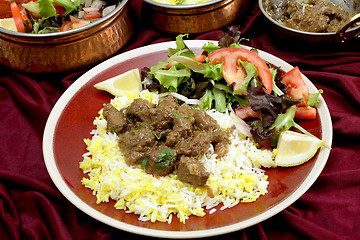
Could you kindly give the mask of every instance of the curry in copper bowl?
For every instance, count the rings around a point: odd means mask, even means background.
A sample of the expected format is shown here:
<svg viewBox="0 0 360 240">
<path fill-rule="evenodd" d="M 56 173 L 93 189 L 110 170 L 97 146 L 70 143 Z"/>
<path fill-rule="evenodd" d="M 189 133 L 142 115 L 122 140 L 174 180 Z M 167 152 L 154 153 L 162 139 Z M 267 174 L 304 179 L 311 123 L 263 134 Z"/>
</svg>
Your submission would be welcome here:
<svg viewBox="0 0 360 240">
<path fill-rule="evenodd" d="M 316 48 L 337 48 L 343 46 L 354 45 L 353 41 L 357 41 L 360 30 L 358 23 L 360 20 L 360 5 L 358 1 L 354 0 L 347 1 L 341 0 L 259 0 L 259 6 L 264 16 L 271 22 L 274 27 L 274 31 L 276 37 L 289 42 L 290 40 Z"/>
<path fill-rule="evenodd" d="M 144 0 L 143 11 L 145 19 L 149 19 L 149 22 L 152 27 L 159 31 L 173 34 L 185 33 L 194 34 L 207 32 L 227 26 L 234 22 L 239 17 L 243 14 L 248 4 L 249 0 L 183 0 Z"/>
</svg>

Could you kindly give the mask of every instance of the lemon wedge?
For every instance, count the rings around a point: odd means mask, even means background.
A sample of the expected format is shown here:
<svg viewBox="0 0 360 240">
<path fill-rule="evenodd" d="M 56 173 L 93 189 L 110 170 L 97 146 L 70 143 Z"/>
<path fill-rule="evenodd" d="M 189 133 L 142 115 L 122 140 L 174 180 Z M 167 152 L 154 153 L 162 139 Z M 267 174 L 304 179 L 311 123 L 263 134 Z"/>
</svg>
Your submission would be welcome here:
<svg viewBox="0 0 360 240">
<path fill-rule="evenodd" d="M 104 90 L 108 92 L 117 97 L 126 96 L 126 94 L 130 94 L 133 93 L 139 94 L 142 89 L 141 82 L 140 74 L 138 69 L 136 68 L 114 77 L 98 83 L 94 85 L 95 88 L 99 90 Z"/>
<path fill-rule="evenodd" d="M 5 19 L 0 19 L 0 27 L 4 28 L 8 30 L 15 31 L 17 31 L 17 29 L 13 18 L 3 18 Z"/>
<path fill-rule="evenodd" d="M 288 167 L 297 166 L 303 164 L 309 160 L 315 155 L 317 151 L 325 142 L 315 137 L 310 136 L 296 132 L 288 130 L 281 133 L 278 140 L 277 153 L 275 157 L 275 166 Z"/>
</svg>

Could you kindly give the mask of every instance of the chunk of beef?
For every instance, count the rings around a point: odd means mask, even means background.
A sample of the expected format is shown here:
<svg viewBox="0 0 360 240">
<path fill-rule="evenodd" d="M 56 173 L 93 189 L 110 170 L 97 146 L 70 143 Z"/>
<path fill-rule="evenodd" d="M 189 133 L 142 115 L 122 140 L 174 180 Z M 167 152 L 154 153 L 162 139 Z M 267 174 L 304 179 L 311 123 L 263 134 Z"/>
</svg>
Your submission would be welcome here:
<svg viewBox="0 0 360 240">
<path fill-rule="evenodd" d="M 223 131 L 220 129 L 215 129 L 214 131 L 213 129 L 213 134 L 210 136 L 212 137 L 211 142 L 213 144 L 215 151 L 215 155 L 216 153 L 218 158 L 219 158 L 224 156 L 228 151 L 228 143 L 229 145 L 228 138 L 228 133 L 229 133 L 234 129 L 228 129 L 227 131 Z"/>
<path fill-rule="evenodd" d="M 194 131 L 194 135 L 186 139 L 179 139 L 179 142 L 176 143 L 175 147 L 178 154 L 180 154 L 190 156 L 202 156 L 208 149 L 210 145 L 211 141 L 211 139 L 208 133 L 199 131 Z"/>
<path fill-rule="evenodd" d="M 124 114 L 123 111 L 120 111 L 115 108 L 112 104 L 108 103 L 107 105 L 106 103 L 103 109 L 103 115 L 107 122 L 107 130 L 108 132 L 112 132 L 118 134 L 124 132 L 127 126 L 127 122 Z"/>
<path fill-rule="evenodd" d="M 171 96 L 169 96 L 165 98 L 161 100 L 160 100 L 156 108 L 152 113 L 151 118 L 152 124 L 156 127 L 154 128 L 165 129 L 172 128 L 174 120 L 174 113 L 179 107 L 179 103 L 178 105 L 177 99 Z"/>
<path fill-rule="evenodd" d="M 204 111 L 200 109 L 194 109 L 194 115 L 196 128 L 200 129 L 201 130 L 207 130 L 211 131 L 216 129 L 220 127 L 219 126 L 217 122 L 210 116 Z"/>
<path fill-rule="evenodd" d="M 178 100 L 174 97 L 170 95 L 165 98 L 159 101 L 157 108 L 159 111 L 172 112 L 178 109 L 179 107 Z"/>
<path fill-rule="evenodd" d="M 187 138 L 193 135 L 195 119 L 191 110 L 189 106 L 185 104 L 184 104 L 179 107 L 179 108 L 177 112 L 173 114 L 174 116 L 174 122 L 173 131 L 177 131 L 182 138 Z"/>
<path fill-rule="evenodd" d="M 152 107 L 152 106 L 149 101 L 139 98 L 137 99 L 135 99 L 132 104 L 130 104 L 126 109 L 126 113 L 125 111 L 126 116 L 130 122 L 134 125 L 139 125 L 138 122 L 146 122 L 150 114 L 150 110 Z"/>
<path fill-rule="evenodd" d="M 133 129 L 124 133 L 119 139 L 119 144 L 120 148 L 124 154 L 126 162 L 130 165 L 140 165 L 144 157 L 143 154 L 152 149 L 156 141 L 155 137 L 153 133 L 147 129 L 143 127 L 138 127 L 137 129 Z"/>
<path fill-rule="evenodd" d="M 166 136 L 166 138 L 165 145 L 171 147 L 175 145 L 179 140 L 180 136 L 180 133 L 176 131 L 170 131 Z"/>
<path fill-rule="evenodd" d="M 183 156 L 182 156 L 178 164 L 177 169 L 177 176 L 180 180 L 184 182 L 188 182 L 195 186 L 200 186 L 205 185 L 209 177 L 209 174 L 205 169 L 202 163 L 199 161 L 189 157 Z"/>
</svg>

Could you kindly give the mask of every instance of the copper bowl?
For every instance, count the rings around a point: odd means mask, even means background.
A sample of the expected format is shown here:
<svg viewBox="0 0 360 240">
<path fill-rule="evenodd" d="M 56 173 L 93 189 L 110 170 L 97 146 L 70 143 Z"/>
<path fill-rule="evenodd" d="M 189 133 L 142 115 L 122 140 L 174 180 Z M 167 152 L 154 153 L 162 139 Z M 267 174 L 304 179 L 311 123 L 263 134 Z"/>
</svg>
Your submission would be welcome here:
<svg viewBox="0 0 360 240">
<path fill-rule="evenodd" d="M 244 12 L 248 4 L 249 0 L 212 0 L 198 4 L 188 5 L 176 5 L 159 3 L 152 0 L 144 0 L 143 7 L 143 14 L 146 20 L 151 24 L 151 26 L 160 31 L 172 34 L 177 34 L 184 33 L 195 34 L 202 33 L 224 27 L 230 24 Z"/>
<path fill-rule="evenodd" d="M 289 0 L 258 0 L 260 9 L 263 14 L 273 26 L 272 32 L 275 38 L 281 41 L 283 47 L 288 46 L 299 48 L 302 47 L 322 51 L 335 51 L 339 49 L 350 47 L 358 47 L 360 43 L 359 32 L 360 34 L 360 25 L 356 26 L 355 24 L 360 21 L 359 11 L 360 11 L 360 4 L 358 0 L 328 0 L 337 5 L 338 4 L 355 16 L 351 20 L 351 22 L 345 25 L 336 32 L 319 33 L 302 31 L 287 27 L 281 23 L 282 12 L 284 11 L 283 6 Z"/>
<path fill-rule="evenodd" d="M 122 0 L 115 10 L 103 18 L 82 27 L 62 32 L 43 34 L 34 34 L 14 32 L 6 29 L 0 28 L 0 63 L 16 70 L 35 73 L 62 72 L 78 69 L 96 63 L 109 57 L 125 45 L 130 38 L 133 32 L 133 28 L 130 19 L 128 0 Z"/>
</svg>

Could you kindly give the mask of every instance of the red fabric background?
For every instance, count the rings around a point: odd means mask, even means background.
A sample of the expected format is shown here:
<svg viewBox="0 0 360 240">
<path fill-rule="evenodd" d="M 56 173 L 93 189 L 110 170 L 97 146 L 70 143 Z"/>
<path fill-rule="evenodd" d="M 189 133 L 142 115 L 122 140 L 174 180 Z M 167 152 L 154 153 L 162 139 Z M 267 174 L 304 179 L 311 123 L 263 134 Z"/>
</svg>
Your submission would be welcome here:
<svg viewBox="0 0 360 240">
<path fill-rule="evenodd" d="M 333 148 L 325 168 L 316 182 L 301 198 L 285 210 L 264 222 L 240 231 L 210 239 L 360 239 L 360 116 L 360 50 L 336 50 L 329 52 L 317 52 L 289 42 L 289 46 L 279 44 L 271 33 L 271 27 L 260 13 L 257 2 L 252 0 L 244 16 L 236 20 L 235 25 L 240 24 L 243 37 L 251 39 L 246 45 L 258 48 L 279 57 L 293 65 L 299 66 L 303 73 L 319 88 L 325 90 L 323 95 L 331 113 L 334 133 Z M 0 226 L 0 239 L 149 239 L 145 237 L 117 230 L 93 219 L 76 208 L 61 195 L 48 175 L 42 156 L 42 134 L 48 116 L 53 106 L 64 91 L 82 74 L 91 67 L 71 73 L 49 74 L 33 74 L 19 73 L 0 65 Z M 130 4 L 136 26 L 136 30 L 130 41 L 119 53 L 155 42 L 174 40 L 174 36 L 162 34 L 144 26 L 140 15 L 141 0 L 131 0 Z M 227 29 L 221 29 L 216 31 L 190 37 L 190 39 L 200 39 L 217 40 L 219 35 Z"/>
</svg>

